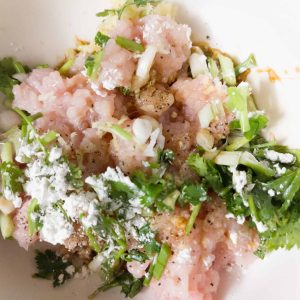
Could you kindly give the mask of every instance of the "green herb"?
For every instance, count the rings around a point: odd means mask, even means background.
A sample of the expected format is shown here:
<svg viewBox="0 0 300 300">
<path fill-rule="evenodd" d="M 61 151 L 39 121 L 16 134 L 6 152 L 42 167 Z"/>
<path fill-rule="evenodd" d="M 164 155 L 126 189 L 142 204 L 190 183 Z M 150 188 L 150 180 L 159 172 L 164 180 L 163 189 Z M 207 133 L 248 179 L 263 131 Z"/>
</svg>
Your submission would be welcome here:
<svg viewBox="0 0 300 300">
<path fill-rule="evenodd" d="M 2 176 L 2 189 L 4 190 L 6 189 L 10 191 L 15 194 L 23 191 L 24 172 L 21 169 L 11 162 L 2 162 L 0 169 Z"/>
<path fill-rule="evenodd" d="M 1 161 L 4 162 L 12 162 L 13 160 L 13 146 L 11 142 L 6 142 L 2 145 L 1 156 Z"/>
<path fill-rule="evenodd" d="M 175 158 L 175 155 L 173 151 L 169 149 L 164 149 L 166 150 L 160 150 L 158 154 L 159 158 L 159 162 L 162 164 L 172 164 Z"/>
<path fill-rule="evenodd" d="M 95 43 L 103 48 L 106 44 L 109 41 L 110 37 L 100 32 L 97 32 L 96 36 L 95 37 Z"/>
<path fill-rule="evenodd" d="M 7 100 L 11 102 L 12 101 L 14 97 L 12 92 L 13 86 L 20 83 L 17 79 L 13 78 L 13 75 L 20 73 L 25 73 L 30 70 L 25 66 L 24 66 L 18 61 L 13 58 L 9 57 L 7 57 L 0 60 L 0 92 L 1 92 L 6 96 Z"/>
<path fill-rule="evenodd" d="M 41 221 L 40 220 L 37 216 L 38 213 L 40 213 L 40 207 L 38 203 L 37 199 L 32 199 L 29 205 L 28 210 L 28 228 L 30 236 L 34 235 L 36 233 L 41 229 L 42 225 Z M 33 217 L 32 214 L 35 213 L 36 215 L 33 219 Z"/>
<path fill-rule="evenodd" d="M 134 297 L 142 290 L 143 286 L 143 278 L 139 279 L 134 278 L 130 273 L 126 272 L 120 275 L 110 282 L 103 285 L 97 289 L 94 293 L 90 295 L 88 299 L 91 300 L 95 298 L 100 292 L 103 292 L 115 287 L 120 286 L 121 288 L 121 292 L 127 297 L 132 298 Z"/>
<path fill-rule="evenodd" d="M 59 71 L 61 75 L 68 75 L 69 72 L 71 68 L 74 64 L 75 60 L 75 57 L 72 57 L 70 58 L 60 67 L 58 71 Z"/>
<path fill-rule="evenodd" d="M 248 116 L 248 106 L 247 101 L 249 94 L 250 96 L 249 86 L 247 85 L 241 85 L 241 84 L 237 87 L 229 87 L 227 90 L 229 99 L 226 104 L 228 108 L 232 111 L 236 110 L 237 111 L 239 115 L 241 128 L 242 132 L 247 132 L 250 130 L 250 126 Z"/>
<path fill-rule="evenodd" d="M 121 256 L 122 260 L 126 261 L 127 262 L 137 261 L 141 263 L 143 263 L 150 258 L 144 253 L 139 251 L 139 250 L 134 249 L 132 250 L 131 250 L 127 253 L 125 253 Z"/>
<path fill-rule="evenodd" d="M 134 93 L 129 88 L 123 87 L 117 87 L 117 90 L 122 94 L 125 96 L 133 96 Z"/>
<path fill-rule="evenodd" d="M 130 51 L 135 52 L 143 52 L 145 49 L 143 45 L 132 40 L 125 38 L 126 37 L 117 36 L 115 40 L 118 45 L 123 48 Z"/>
<path fill-rule="evenodd" d="M 66 268 L 72 265 L 71 263 L 63 260 L 62 257 L 58 256 L 51 250 L 47 250 L 44 252 L 37 250 L 35 259 L 38 271 L 32 276 L 36 278 L 49 279 L 53 280 L 53 287 L 57 287 L 63 284 L 66 280 L 71 279 L 72 276 L 66 271 Z"/>
<path fill-rule="evenodd" d="M 241 74 L 251 68 L 257 66 L 255 56 L 252 54 L 250 54 L 248 58 L 243 62 L 239 64 L 235 67 L 235 72 L 237 76 Z"/>
<path fill-rule="evenodd" d="M 92 56 L 91 56 L 86 59 L 85 66 L 87 74 L 87 76 L 91 78 L 92 80 L 96 80 L 100 70 L 104 52 L 102 50 L 97 52 Z"/>
<path fill-rule="evenodd" d="M 36 66 L 35 69 L 40 69 L 49 68 L 49 65 L 47 64 L 40 64 Z"/>
<path fill-rule="evenodd" d="M 117 15 L 119 19 L 120 19 L 123 13 L 127 7 L 134 5 L 138 7 L 147 6 L 145 5 L 152 4 L 156 4 L 160 2 L 160 0 L 127 0 L 124 4 L 123 6 L 118 9 L 107 9 L 96 14 L 96 16 L 101 17 L 106 17 L 110 15 Z"/>
<path fill-rule="evenodd" d="M 233 61 L 228 57 L 220 54 L 218 57 L 220 63 L 221 69 L 221 74 L 224 81 L 228 86 L 235 86 L 236 84 L 236 75 L 235 73 Z"/>
<path fill-rule="evenodd" d="M 171 255 L 171 249 L 169 245 L 167 244 L 163 244 L 155 262 L 154 265 L 153 273 L 153 277 L 158 280 L 160 280 L 163 274 L 168 262 L 169 258 Z"/>
<path fill-rule="evenodd" d="M 268 120 L 268 118 L 264 115 L 259 115 L 249 119 L 249 121 L 250 129 L 246 132 L 243 133 L 245 134 L 241 137 L 239 136 L 232 141 L 230 143 L 226 148 L 226 150 L 231 151 L 237 150 L 245 145 L 255 138 L 261 131 L 263 129 L 267 126 Z M 230 128 L 232 131 L 235 130 L 239 130 L 241 129 L 240 122 L 239 120 L 235 120 L 230 123 Z"/>
<path fill-rule="evenodd" d="M 194 225 L 201 208 L 201 204 L 202 206 L 201 202 L 200 204 L 198 204 L 194 206 L 192 206 L 192 212 L 189 219 L 187 224 L 185 230 L 186 235 L 189 235 Z"/>
<path fill-rule="evenodd" d="M 111 129 L 112 133 L 116 134 L 117 135 L 121 138 L 125 140 L 129 141 L 133 139 L 133 135 L 129 132 L 127 131 L 123 128 L 119 126 L 114 124 L 115 125 L 112 125 L 110 129 Z"/>
<path fill-rule="evenodd" d="M 209 71 L 211 74 L 213 78 L 218 77 L 219 75 L 219 69 L 215 60 L 210 57 L 207 58 L 208 63 L 208 67 Z"/>
<path fill-rule="evenodd" d="M 79 189 L 83 187 L 84 183 L 83 180 L 82 173 L 81 169 L 77 166 L 71 163 L 68 163 L 69 167 L 69 171 L 66 177 L 67 181 L 72 184 L 72 185 L 75 189 Z"/>
<path fill-rule="evenodd" d="M 181 197 L 181 203 L 189 203 L 193 205 L 197 205 L 202 202 L 206 201 L 208 197 L 207 192 L 203 185 L 199 183 L 195 184 L 185 184 L 182 189 L 180 199 Z"/>
</svg>

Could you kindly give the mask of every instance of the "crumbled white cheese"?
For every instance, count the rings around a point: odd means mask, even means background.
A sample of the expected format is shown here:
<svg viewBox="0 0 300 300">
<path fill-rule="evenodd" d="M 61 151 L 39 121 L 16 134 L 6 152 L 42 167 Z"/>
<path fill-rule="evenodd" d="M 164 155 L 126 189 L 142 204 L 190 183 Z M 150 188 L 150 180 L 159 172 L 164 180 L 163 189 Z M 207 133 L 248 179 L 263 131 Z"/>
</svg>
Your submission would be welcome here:
<svg viewBox="0 0 300 300">
<path fill-rule="evenodd" d="M 274 197 L 275 195 L 275 191 L 273 189 L 269 189 L 268 192 L 268 193 L 270 197 Z"/>
<path fill-rule="evenodd" d="M 7 188 L 6 187 L 3 191 L 3 194 L 4 198 L 12 202 L 15 208 L 20 208 L 22 205 L 22 199 L 19 194 L 20 193 L 13 193 L 13 191 Z"/>
<path fill-rule="evenodd" d="M 274 164 L 275 169 L 278 176 L 280 176 L 286 173 L 287 170 L 286 167 L 279 167 L 281 166 L 277 163 L 278 164 Z"/>
<path fill-rule="evenodd" d="M 245 171 L 240 171 L 236 170 L 236 168 L 231 167 L 230 170 L 232 173 L 232 180 L 234 189 L 239 193 L 242 193 L 243 189 L 247 184 L 247 175 Z"/>
<path fill-rule="evenodd" d="M 50 151 L 49 156 L 48 158 L 49 162 L 54 162 L 54 161 L 59 159 L 60 157 L 61 159 L 62 153 L 62 149 L 57 147 L 53 147 Z"/>
<path fill-rule="evenodd" d="M 79 219 L 81 214 L 85 215 L 88 214 L 89 208 L 90 210 L 90 205 L 95 203 L 95 205 L 97 201 L 96 198 L 96 194 L 91 192 L 81 192 L 79 193 L 73 193 L 66 197 L 64 202 L 63 207 L 69 217 L 74 221 L 78 220 Z"/>
<path fill-rule="evenodd" d="M 264 152 L 266 158 L 274 162 L 279 162 L 285 164 L 289 164 L 294 162 L 295 160 L 295 156 L 289 153 L 283 153 L 277 152 L 273 150 L 265 150 L 265 154 Z"/>
<path fill-rule="evenodd" d="M 253 217 L 252 218 L 252 219 L 255 224 L 257 228 L 258 232 L 262 233 L 268 230 L 268 228 L 261 222 L 255 219 L 257 218 Z"/>
<path fill-rule="evenodd" d="M 45 216 L 42 216 L 42 221 L 43 225 L 40 231 L 40 236 L 41 240 L 48 242 L 54 245 L 59 244 L 63 244 L 65 240 L 69 238 L 73 232 L 74 230 L 72 224 L 69 223 L 61 212 L 51 207 L 48 207 L 45 212 Z"/>
<path fill-rule="evenodd" d="M 89 207 L 88 209 L 87 216 L 83 217 L 82 220 L 82 224 L 87 228 L 98 225 L 97 224 L 97 217 L 99 213 L 99 212 L 95 204 L 95 202 L 91 202 L 90 204 L 89 202 Z"/>
</svg>

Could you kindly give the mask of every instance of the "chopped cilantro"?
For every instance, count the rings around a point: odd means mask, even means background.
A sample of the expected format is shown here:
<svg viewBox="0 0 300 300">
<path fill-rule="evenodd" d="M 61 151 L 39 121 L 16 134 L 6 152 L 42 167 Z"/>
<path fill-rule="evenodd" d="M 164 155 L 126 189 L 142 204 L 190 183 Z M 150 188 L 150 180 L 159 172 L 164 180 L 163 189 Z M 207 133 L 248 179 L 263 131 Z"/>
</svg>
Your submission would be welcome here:
<svg viewBox="0 0 300 300">
<path fill-rule="evenodd" d="M 70 262 L 62 260 L 64 259 L 57 255 L 51 250 L 47 250 L 44 252 L 37 250 L 35 259 L 38 271 L 32 276 L 36 278 L 47 279 L 53 279 L 53 287 L 57 287 L 61 285 L 66 281 L 72 277 L 71 274 L 66 271 L 66 268 L 72 265 Z"/>
<path fill-rule="evenodd" d="M 110 38 L 110 37 L 100 32 L 97 32 L 96 36 L 95 37 L 95 43 L 103 48 L 106 44 Z"/>
<path fill-rule="evenodd" d="M 139 279 L 134 278 L 130 273 L 126 272 L 124 272 L 110 282 L 103 285 L 97 289 L 94 293 L 90 295 L 88 299 L 91 300 L 95 298 L 100 292 L 103 292 L 115 287 L 120 286 L 121 288 L 121 292 L 127 297 L 132 298 L 136 296 L 139 293 L 143 287 L 143 278 Z"/>
</svg>

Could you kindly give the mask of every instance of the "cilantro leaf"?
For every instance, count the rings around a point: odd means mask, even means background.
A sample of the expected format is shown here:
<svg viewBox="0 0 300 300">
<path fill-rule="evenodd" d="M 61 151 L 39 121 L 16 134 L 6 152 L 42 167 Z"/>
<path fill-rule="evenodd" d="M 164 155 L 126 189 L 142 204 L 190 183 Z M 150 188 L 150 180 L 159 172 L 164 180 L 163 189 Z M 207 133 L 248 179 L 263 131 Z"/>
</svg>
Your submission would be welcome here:
<svg viewBox="0 0 300 300">
<path fill-rule="evenodd" d="M 133 249 L 126 253 L 125 253 L 121 256 L 122 260 L 126 261 L 127 262 L 137 261 L 141 263 L 143 263 L 150 258 L 144 253 L 139 251 L 140 250 Z"/>
<path fill-rule="evenodd" d="M 66 280 L 71 279 L 72 276 L 66 271 L 66 268 L 72 265 L 71 263 L 63 260 L 62 257 L 58 256 L 51 250 L 47 250 L 44 252 L 37 250 L 35 259 L 38 272 L 32 276 L 36 278 L 49 279 L 53 280 L 53 287 L 57 287 L 63 284 Z"/>
<path fill-rule="evenodd" d="M 66 177 L 67 179 L 72 185 L 75 189 L 79 189 L 83 187 L 84 184 L 82 176 L 82 172 L 80 168 L 77 166 L 73 164 L 69 163 L 69 171 Z"/>
<path fill-rule="evenodd" d="M 97 289 L 94 293 L 89 296 L 89 300 L 91 300 L 95 298 L 100 292 L 103 292 L 115 287 L 119 286 L 121 287 L 121 291 L 126 297 L 133 298 L 142 290 L 143 286 L 143 278 L 139 279 L 134 278 L 130 273 L 126 272 L 125 272 L 120 274 L 120 275 L 110 282 L 103 285 Z"/>
<path fill-rule="evenodd" d="M 26 73 L 29 69 L 13 58 L 11 57 L 7 57 L 0 60 L 0 92 L 1 92 L 6 96 L 9 101 L 13 101 L 13 94 L 12 92 L 13 86 L 20 83 L 17 79 L 13 78 L 12 76 L 18 73 Z"/>
<path fill-rule="evenodd" d="M 197 205 L 202 202 L 206 201 L 208 197 L 206 189 L 202 186 L 204 185 L 197 183 L 199 184 L 188 184 L 184 185 L 182 189 L 180 198 L 182 199 L 182 203 L 189 203 L 193 205 Z"/>
<path fill-rule="evenodd" d="M 98 31 L 95 37 L 95 43 L 103 48 L 106 44 L 110 38 L 110 37 L 104 34 L 99 31 L 99 33 Z"/>
</svg>

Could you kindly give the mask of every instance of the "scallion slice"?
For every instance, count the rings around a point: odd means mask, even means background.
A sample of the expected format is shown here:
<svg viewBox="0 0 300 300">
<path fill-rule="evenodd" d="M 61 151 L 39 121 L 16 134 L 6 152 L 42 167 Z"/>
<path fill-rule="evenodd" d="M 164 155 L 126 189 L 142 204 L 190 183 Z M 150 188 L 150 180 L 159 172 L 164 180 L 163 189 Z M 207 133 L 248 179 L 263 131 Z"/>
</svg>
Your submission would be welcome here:
<svg viewBox="0 0 300 300">
<path fill-rule="evenodd" d="M 200 203 L 197 205 L 193 206 L 192 212 L 189 219 L 187 224 L 185 230 L 186 235 L 189 235 L 193 227 L 197 217 L 200 211 L 201 207 L 201 203 Z"/>
<path fill-rule="evenodd" d="M 165 243 L 166 244 L 163 244 L 159 253 L 156 260 L 153 271 L 153 277 L 158 280 L 160 280 L 167 265 L 169 258 L 171 254 L 171 249 L 169 245 Z"/>
<path fill-rule="evenodd" d="M 243 62 L 239 64 L 235 67 L 235 72 L 237 76 L 240 74 L 253 67 L 256 66 L 256 60 L 254 55 L 252 54 L 250 54 L 246 61 Z"/>
<path fill-rule="evenodd" d="M 133 52 L 143 52 L 145 49 L 143 45 L 132 40 L 125 38 L 126 37 L 117 36 L 115 40 L 118 45 L 123 48 Z"/>
<path fill-rule="evenodd" d="M 224 81 L 227 85 L 231 86 L 235 86 L 236 84 L 236 76 L 233 61 L 228 57 L 220 54 L 218 57 L 220 63 L 221 69 L 221 74 Z"/>
</svg>

